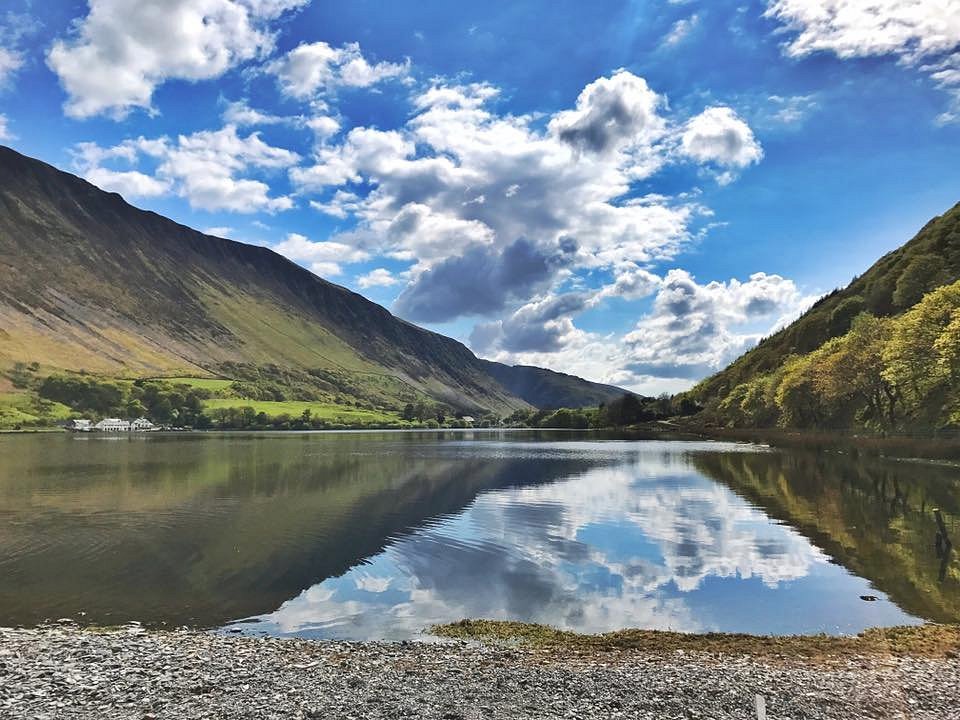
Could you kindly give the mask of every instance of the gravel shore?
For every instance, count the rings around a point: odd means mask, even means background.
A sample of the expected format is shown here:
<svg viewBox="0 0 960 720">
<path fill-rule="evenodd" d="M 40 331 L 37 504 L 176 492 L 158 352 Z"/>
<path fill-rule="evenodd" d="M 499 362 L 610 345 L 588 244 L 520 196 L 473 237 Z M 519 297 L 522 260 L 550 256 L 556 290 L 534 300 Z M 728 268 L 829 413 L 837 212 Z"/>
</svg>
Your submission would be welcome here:
<svg viewBox="0 0 960 720">
<path fill-rule="evenodd" d="M 699 653 L 625 651 L 585 654 L 470 644 L 319 642 L 217 635 L 192 631 L 156 632 L 130 627 L 108 632 L 85 631 L 69 625 L 36 629 L 0 629 L 0 717 L 5 720 L 78 718 L 188 719 L 193 718 L 505 718 L 756 718 L 755 695 L 763 694 L 768 718 L 926 718 L 941 720 L 960 717 L 960 659 L 860 657 L 824 662 Z"/>
</svg>

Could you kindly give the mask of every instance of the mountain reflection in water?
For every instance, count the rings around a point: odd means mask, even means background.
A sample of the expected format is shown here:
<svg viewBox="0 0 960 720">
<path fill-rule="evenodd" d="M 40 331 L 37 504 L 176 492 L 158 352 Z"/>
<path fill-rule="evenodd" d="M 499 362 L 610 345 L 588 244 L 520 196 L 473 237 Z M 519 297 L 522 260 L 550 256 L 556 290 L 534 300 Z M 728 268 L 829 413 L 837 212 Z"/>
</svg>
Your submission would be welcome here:
<svg viewBox="0 0 960 720">
<path fill-rule="evenodd" d="M 779 452 L 722 443 L 608 440 L 592 434 L 532 433 L 470 433 L 208 434 L 119 439 L 57 437 L 0 439 L 0 505 L 0 624 L 28 624 L 67 615 L 98 623 L 130 621 L 212 627 L 243 618 L 235 627 L 278 634 L 357 638 L 413 638 L 432 623 L 474 616 L 535 621 L 589 632 L 634 627 L 786 633 L 858 631 L 866 626 L 958 618 L 958 569 L 954 558 L 939 581 L 940 566 L 932 548 L 931 502 L 957 518 L 958 481 L 945 469 Z M 862 602 L 865 594 L 879 595 L 879 602 Z"/>
</svg>

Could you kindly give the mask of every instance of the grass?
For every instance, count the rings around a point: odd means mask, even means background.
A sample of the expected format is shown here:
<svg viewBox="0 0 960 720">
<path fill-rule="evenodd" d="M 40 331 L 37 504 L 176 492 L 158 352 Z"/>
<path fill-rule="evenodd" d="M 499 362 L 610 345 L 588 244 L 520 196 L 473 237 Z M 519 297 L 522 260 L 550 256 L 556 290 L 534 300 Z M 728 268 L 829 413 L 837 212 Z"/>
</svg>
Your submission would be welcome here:
<svg viewBox="0 0 960 720">
<path fill-rule="evenodd" d="M 353 407 L 320 402 L 302 401 L 260 401 L 235 398 L 220 398 L 203 401 L 204 410 L 208 412 L 220 408 L 233 408 L 252 407 L 256 413 L 264 412 L 270 419 L 284 414 L 299 418 L 305 410 L 310 410 L 312 419 L 333 422 L 369 424 L 394 423 L 402 422 L 398 414 L 384 411 Z"/>
<path fill-rule="evenodd" d="M 186 385 L 192 388 L 206 390 L 216 393 L 220 393 L 229 392 L 235 380 L 228 379 L 203 377 L 154 377 L 148 379 L 166 382 L 175 385 Z"/>
<path fill-rule="evenodd" d="M 5 429 L 20 427 L 48 425 L 55 421 L 68 419 L 72 414 L 71 409 L 65 405 L 55 402 L 47 401 L 38 401 L 36 395 L 27 391 L 16 391 L 5 393 L 0 393 L 0 428 Z"/>
<path fill-rule="evenodd" d="M 664 631 L 631 629 L 596 635 L 585 635 L 541 625 L 506 621 L 478 620 L 463 620 L 458 622 L 434 626 L 430 631 L 441 637 L 523 645 L 535 648 L 582 653 L 620 651 L 626 650 L 661 653 L 681 651 L 788 658 L 838 659 L 862 656 L 902 656 L 935 658 L 960 657 L 960 625 L 928 624 L 910 627 L 874 628 L 855 636 L 767 636 L 720 633 L 692 634 Z"/>
</svg>

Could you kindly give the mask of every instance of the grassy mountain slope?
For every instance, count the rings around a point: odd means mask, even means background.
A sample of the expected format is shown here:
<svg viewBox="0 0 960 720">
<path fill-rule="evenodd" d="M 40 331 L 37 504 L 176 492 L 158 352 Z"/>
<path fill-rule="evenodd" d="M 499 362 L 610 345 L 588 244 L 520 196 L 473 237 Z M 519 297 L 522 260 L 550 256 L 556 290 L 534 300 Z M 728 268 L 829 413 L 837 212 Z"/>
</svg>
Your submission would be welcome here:
<svg viewBox="0 0 960 720">
<path fill-rule="evenodd" d="M 780 369 L 788 358 L 795 355 L 804 355 L 824 346 L 828 341 L 845 336 L 856 318 L 864 312 L 880 319 L 899 316 L 917 305 L 924 295 L 937 288 L 956 282 L 960 277 L 960 203 L 947 212 L 929 221 L 912 240 L 878 260 L 867 272 L 856 278 L 845 288 L 825 296 L 795 322 L 764 340 L 725 369 L 703 381 L 690 392 L 688 396 L 709 408 L 722 403 L 736 388 Z"/>
<path fill-rule="evenodd" d="M 460 343 L 403 321 L 358 294 L 324 280 L 270 250 L 203 234 L 158 215 L 132 207 L 117 194 L 103 192 L 86 181 L 0 146 L 0 352 L 0 371 L 19 362 L 38 363 L 41 374 L 58 370 L 81 371 L 116 377 L 252 374 L 267 363 L 329 395 L 386 405 L 427 399 L 465 410 L 505 413 L 529 405 L 490 376 L 489 368 Z M 589 396 L 592 386 L 580 380 Z"/>
</svg>

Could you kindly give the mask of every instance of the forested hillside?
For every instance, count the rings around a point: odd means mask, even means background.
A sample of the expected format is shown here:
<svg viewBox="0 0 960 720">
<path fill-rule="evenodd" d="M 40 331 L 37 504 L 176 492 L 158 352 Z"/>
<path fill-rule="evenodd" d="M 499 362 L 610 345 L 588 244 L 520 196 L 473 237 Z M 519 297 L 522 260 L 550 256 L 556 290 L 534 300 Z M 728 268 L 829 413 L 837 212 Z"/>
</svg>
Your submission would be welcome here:
<svg viewBox="0 0 960 720">
<path fill-rule="evenodd" d="M 960 204 L 945 214 L 929 222 L 912 241 L 884 257 L 847 287 L 825 297 L 793 324 L 769 338 L 721 372 L 703 381 L 686 396 L 703 405 L 703 420 L 739 427 L 858 428 L 887 431 L 933 430 L 960 424 L 960 281 Z"/>
</svg>

